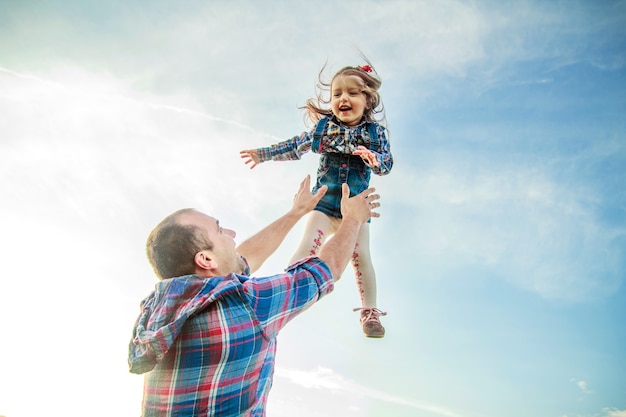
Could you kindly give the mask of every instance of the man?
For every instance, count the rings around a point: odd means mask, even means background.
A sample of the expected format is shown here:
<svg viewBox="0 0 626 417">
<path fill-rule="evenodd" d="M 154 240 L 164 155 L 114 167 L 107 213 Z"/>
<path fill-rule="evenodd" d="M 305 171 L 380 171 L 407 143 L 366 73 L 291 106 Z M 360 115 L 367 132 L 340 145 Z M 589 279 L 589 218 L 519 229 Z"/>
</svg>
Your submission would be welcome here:
<svg viewBox="0 0 626 417">
<path fill-rule="evenodd" d="M 147 256 L 160 281 L 153 292 L 142 303 L 142 310 L 135 325 L 129 349 L 129 366 L 132 373 L 144 373 L 143 416 L 264 416 L 267 397 L 272 383 L 277 333 L 293 318 L 333 290 L 333 282 L 339 279 L 351 256 L 361 225 L 371 217 L 380 217 L 373 209 L 379 207 L 379 196 L 371 188 L 350 199 L 348 184 L 343 184 L 341 206 L 343 218 L 334 236 L 320 248 L 318 257 L 306 258 L 288 267 L 284 273 L 262 278 L 248 278 L 277 248 L 294 225 L 317 204 L 326 191 L 325 186 L 315 194 L 310 193 L 310 178 L 308 175 L 300 185 L 290 211 L 235 248 L 235 232 L 221 227 L 217 219 L 191 209 L 180 210 L 167 217 L 150 233 L 147 243 Z"/>
</svg>

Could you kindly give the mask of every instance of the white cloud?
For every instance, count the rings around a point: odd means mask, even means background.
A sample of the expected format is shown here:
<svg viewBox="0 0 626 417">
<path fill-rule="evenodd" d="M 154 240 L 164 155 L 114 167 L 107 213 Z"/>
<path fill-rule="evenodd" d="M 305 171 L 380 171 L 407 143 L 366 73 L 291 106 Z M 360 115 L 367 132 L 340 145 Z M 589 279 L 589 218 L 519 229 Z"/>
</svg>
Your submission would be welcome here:
<svg viewBox="0 0 626 417">
<path fill-rule="evenodd" d="M 421 265 L 428 265 L 439 274 L 476 267 L 545 297 L 577 300 L 608 296 L 618 289 L 622 278 L 623 254 L 614 243 L 626 235 L 626 231 L 600 220 L 596 208 L 602 205 L 602 196 L 595 190 L 582 184 L 558 181 L 550 170 L 531 165 L 513 164 L 506 161 L 492 161 L 487 165 L 477 161 L 470 164 L 459 155 L 447 161 L 436 162 L 419 173 L 399 169 L 394 173 L 403 177 L 403 183 L 386 184 L 385 203 L 398 207 L 407 206 L 420 215 L 408 220 L 404 219 L 403 234 L 412 235 L 413 249 Z M 408 186 L 412 193 L 405 193 Z"/>
<path fill-rule="evenodd" d="M 578 387 L 581 391 L 582 393 L 586 394 L 590 394 L 592 391 L 589 389 L 588 384 L 587 382 L 583 380 L 571 379 L 572 382 L 575 382 Z"/>
<path fill-rule="evenodd" d="M 621 410 L 614 408 L 604 408 L 603 411 L 605 417 L 626 417 L 626 408 L 625 410 Z"/>
<path fill-rule="evenodd" d="M 590 393 L 589 388 L 588 390 L 587 383 L 584 381 L 578 381 L 577 384 L 580 389 L 585 393 Z"/>
<path fill-rule="evenodd" d="M 306 388 L 321 388 L 336 391 L 341 390 L 347 384 L 341 376 L 334 373 L 331 369 L 320 367 L 316 369 L 307 371 L 295 369 L 276 368 L 276 376 L 290 379 L 294 383 L 302 386 Z"/>
<path fill-rule="evenodd" d="M 288 379 L 294 384 L 310 389 L 328 391 L 335 395 L 339 395 L 343 404 L 361 403 L 364 398 L 377 400 L 383 402 L 432 413 L 434 415 L 448 417 L 463 417 L 464 415 L 446 407 L 413 399 L 406 399 L 389 394 L 383 390 L 371 388 L 366 385 L 357 383 L 349 380 L 330 369 L 321 367 L 307 371 L 295 369 L 288 369 L 277 367 L 275 371 L 275 377 Z M 355 406 L 348 406 L 353 410 L 358 411 L 359 408 Z"/>
<path fill-rule="evenodd" d="M 253 176 L 240 160 L 238 153 L 243 147 L 250 147 L 253 140 L 270 142 L 275 139 L 235 121 L 225 120 L 200 111 L 188 97 L 170 97 L 171 103 L 163 103 L 166 99 L 133 92 L 125 82 L 104 74 L 95 74 L 74 68 L 64 68 L 40 77 L 32 77 L 5 70 L 0 75 L 0 84 L 3 92 L 0 101 L 3 111 L 3 170 L 7 175 L 2 177 L 6 190 L 26 198 L 29 191 L 37 188 L 47 194 L 56 194 L 68 205 L 75 196 L 83 205 L 118 206 L 126 210 L 136 196 L 135 191 L 144 193 L 153 192 L 150 198 L 175 199 L 177 204 L 205 205 L 209 194 L 211 201 L 243 202 L 254 189 L 249 187 L 239 193 L 232 193 L 233 189 L 242 188 Z M 262 177 L 264 172 L 258 169 L 254 173 Z M 269 190 L 275 182 L 266 181 Z M 226 174 L 229 180 L 221 181 Z"/>
</svg>

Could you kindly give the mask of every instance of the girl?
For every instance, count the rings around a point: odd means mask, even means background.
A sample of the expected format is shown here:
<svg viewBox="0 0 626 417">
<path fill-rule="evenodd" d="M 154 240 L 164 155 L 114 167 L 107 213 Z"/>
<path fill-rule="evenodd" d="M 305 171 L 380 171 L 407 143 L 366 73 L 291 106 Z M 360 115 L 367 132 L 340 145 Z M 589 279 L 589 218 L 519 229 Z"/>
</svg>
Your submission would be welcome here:
<svg viewBox="0 0 626 417">
<path fill-rule="evenodd" d="M 324 185 L 329 187 L 325 195 L 309 216 L 303 238 L 290 263 L 309 256 L 315 256 L 325 239 L 336 230 L 340 217 L 341 183 L 348 182 L 352 196 L 358 194 L 369 187 L 370 172 L 381 176 L 390 173 L 393 162 L 386 128 L 375 120 L 375 113 L 385 113 L 378 91 L 382 82 L 366 58 L 367 66 L 345 67 L 337 72 L 328 84 L 322 81 L 320 71 L 317 99 L 308 99 L 304 108 L 315 125 L 312 130 L 268 147 L 240 151 L 241 156 L 251 169 L 265 161 L 299 160 L 303 154 L 310 150 L 321 155 L 314 192 Z M 370 255 L 369 222 L 361 227 L 351 262 L 354 268 L 362 307 L 353 309 L 361 312 L 360 320 L 365 336 L 379 338 L 384 336 L 385 330 L 378 318 L 387 314 L 376 307 L 376 278 Z M 330 87 L 330 99 L 324 99 L 322 93 Z"/>
</svg>

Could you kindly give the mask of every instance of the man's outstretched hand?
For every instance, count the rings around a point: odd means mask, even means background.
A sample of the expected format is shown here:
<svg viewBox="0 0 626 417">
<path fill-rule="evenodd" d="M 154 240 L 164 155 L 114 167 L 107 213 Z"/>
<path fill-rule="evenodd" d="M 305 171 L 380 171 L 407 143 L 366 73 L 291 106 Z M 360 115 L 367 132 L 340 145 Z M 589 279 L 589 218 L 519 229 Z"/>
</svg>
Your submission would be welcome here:
<svg viewBox="0 0 626 417">
<path fill-rule="evenodd" d="M 317 204 L 325 194 L 327 190 L 328 186 L 323 186 L 314 194 L 311 193 L 310 183 L 312 178 L 308 174 L 302 182 L 301 182 L 298 190 L 294 197 L 292 211 L 296 214 L 302 216 L 310 212 Z"/>
<path fill-rule="evenodd" d="M 342 186 L 341 210 L 343 218 L 352 218 L 356 220 L 360 223 L 364 223 L 372 217 L 380 217 L 379 213 L 373 210 L 381 206 L 379 201 L 380 197 L 380 194 L 374 194 L 375 190 L 374 188 L 370 188 L 353 197 L 349 198 L 350 192 L 349 187 L 345 182 Z"/>
</svg>

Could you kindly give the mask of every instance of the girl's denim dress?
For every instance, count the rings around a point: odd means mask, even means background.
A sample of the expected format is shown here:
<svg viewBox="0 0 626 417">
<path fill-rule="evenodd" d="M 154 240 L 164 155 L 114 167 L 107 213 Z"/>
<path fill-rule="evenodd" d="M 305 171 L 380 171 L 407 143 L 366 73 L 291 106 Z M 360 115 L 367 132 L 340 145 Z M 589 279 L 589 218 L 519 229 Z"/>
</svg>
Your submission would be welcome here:
<svg viewBox="0 0 626 417">
<path fill-rule="evenodd" d="M 316 192 L 320 187 L 324 185 L 328 186 L 328 190 L 314 209 L 336 218 L 341 218 L 341 208 L 342 184 L 347 183 L 350 188 L 350 197 L 356 195 L 367 189 L 369 184 L 371 169 L 367 167 L 360 156 L 351 155 L 336 153 L 325 153 L 320 156 L 320 164 L 317 171 L 317 180 L 313 192 Z"/>
<path fill-rule="evenodd" d="M 336 218 L 341 218 L 342 183 L 347 183 L 350 188 L 350 197 L 358 194 L 367 189 L 369 185 L 371 170 L 363 161 L 360 156 L 341 153 L 326 152 L 321 154 L 317 174 L 316 186 L 312 189 L 314 194 L 323 184 L 329 187 L 327 191 L 314 209 Z M 328 120 L 321 119 L 317 126 L 312 145 L 312 150 L 321 149 L 322 136 Z M 378 144 L 378 137 L 374 125 L 370 124 L 368 131 L 372 144 L 375 148 Z"/>
</svg>

